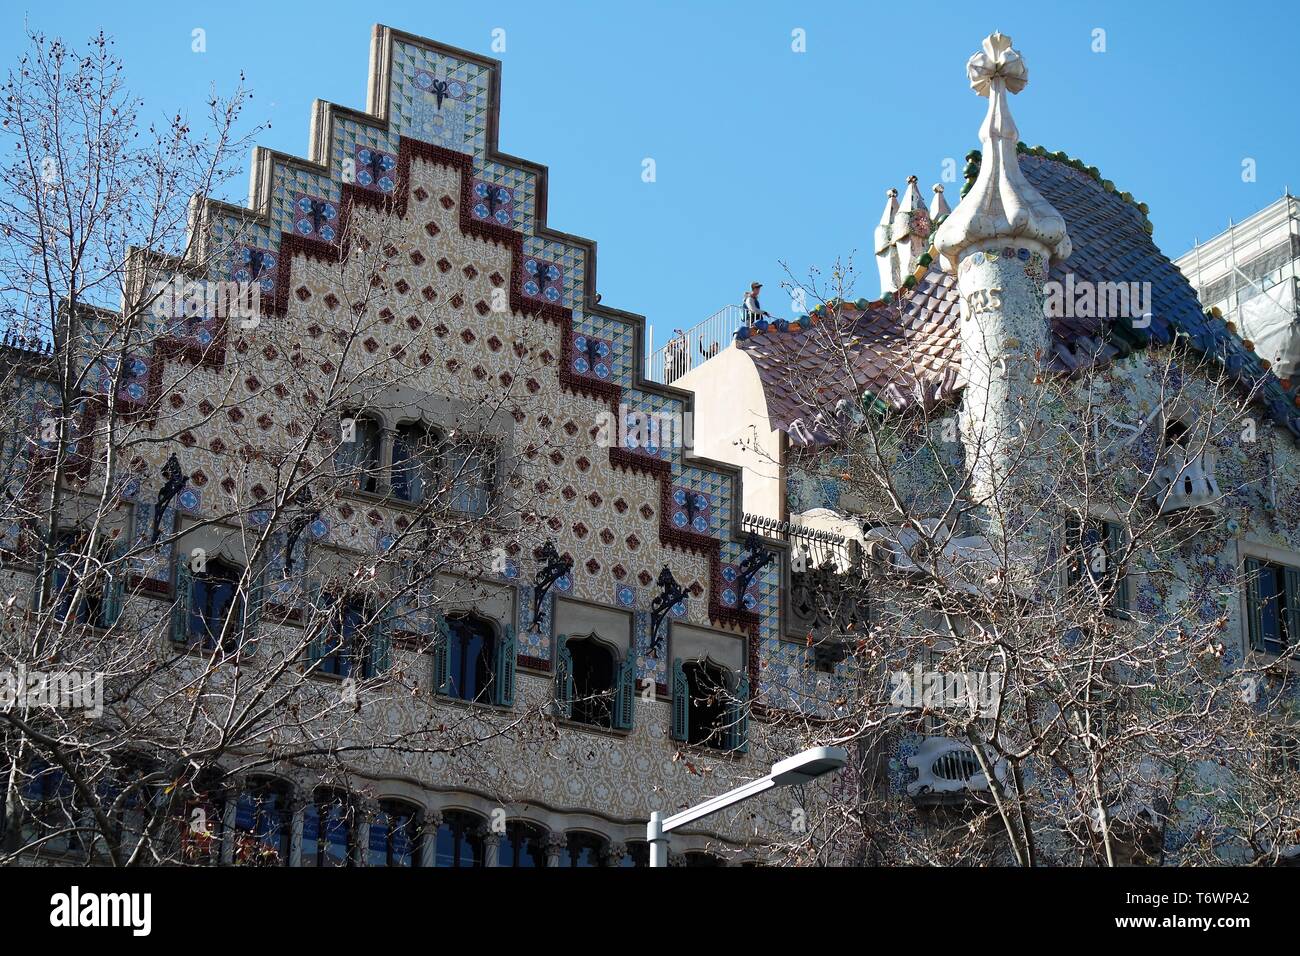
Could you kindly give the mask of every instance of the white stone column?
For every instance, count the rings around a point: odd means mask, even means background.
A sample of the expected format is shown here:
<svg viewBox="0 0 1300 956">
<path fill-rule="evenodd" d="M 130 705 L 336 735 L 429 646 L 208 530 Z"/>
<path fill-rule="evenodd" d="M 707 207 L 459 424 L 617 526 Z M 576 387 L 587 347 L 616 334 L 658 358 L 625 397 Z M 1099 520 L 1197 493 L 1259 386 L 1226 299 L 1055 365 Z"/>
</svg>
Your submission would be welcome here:
<svg viewBox="0 0 1300 956">
<path fill-rule="evenodd" d="M 222 828 L 219 855 L 219 861 L 221 865 L 231 865 L 233 861 L 234 849 L 236 837 L 235 824 L 239 798 L 243 790 L 244 782 L 242 778 L 235 778 L 225 791 L 222 812 Z"/>
<path fill-rule="evenodd" d="M 355 866 L 364 867 L 370 865 L 370 839 L 371 823 L 374 817 L 380 810 L 378 802 L 367 800 L 357 800 L 354 807 L 356 818 L 355 837 L 357 852 L 354 862 Z"/>
<path fill-rule="evenodd" d="M 545 840 L 546 867 L 551 868 L 560 868 L 562 855 L 567 849 L 567 838 L 565 834 L 551 832 Z"/>
<path fill-rule="evenodd" d="M 419 866 L 427 868 L 432 868 L 436 866 L 436 855 L 438 831 L 442 823 L 442 813 L 436 810 L 427 809 L 422 813 L 421 822 L 421 830 Z"/>
<path fill-rule="evenodd" d="M 480 835 L 484 845 L 484 866 L 495 868 L 499 866 L 499 857 L 502 834 L 493 831 L 490 825 L 486 824 L 480 829 Z"/>
<path fill-rule="evenodd" d="M 304 813 L 309 801 L 300 794 L 295 794 L 289 805 L 291 815 L 289 853 L 288 865 L 293 868 L 302 866 L 304 824 Z"/>
</svg>

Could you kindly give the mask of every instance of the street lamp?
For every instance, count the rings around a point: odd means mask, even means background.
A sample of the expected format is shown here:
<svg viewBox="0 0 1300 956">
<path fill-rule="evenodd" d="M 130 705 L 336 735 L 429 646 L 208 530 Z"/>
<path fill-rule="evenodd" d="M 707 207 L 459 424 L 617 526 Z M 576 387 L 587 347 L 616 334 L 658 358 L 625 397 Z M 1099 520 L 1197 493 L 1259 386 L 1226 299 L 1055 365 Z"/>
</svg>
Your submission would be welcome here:
<svg viewBox="0 0 1300 956">
<path fill-rule="evenodd" d="M 847 761 L 847 750 L 842 747 L 816 747 L 775 763 L 769 774 L 666 818 L 660 810 L 652 812 L 647 828 L 651 867 L 666 867 L 668 854 L 668 833 L 717 812 L 777 787 L 803 784 L 823 775 L 843 768 Z"/>
</svg>

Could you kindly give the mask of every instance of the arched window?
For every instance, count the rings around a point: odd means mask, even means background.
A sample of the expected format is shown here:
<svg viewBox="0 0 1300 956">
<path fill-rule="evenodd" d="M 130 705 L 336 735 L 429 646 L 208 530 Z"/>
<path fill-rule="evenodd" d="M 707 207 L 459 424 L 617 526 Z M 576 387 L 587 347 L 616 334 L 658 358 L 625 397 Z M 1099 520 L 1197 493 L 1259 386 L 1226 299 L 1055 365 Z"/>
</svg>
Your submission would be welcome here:
<svg viewBox="0 0 1300 956">
<path fill-rule="evenodd" d="M 592 726 L 630 731 L 633 723 L 636 694 L 635 658 L 630 655 L 621 664 L 612 649 L 594 636 L 565 638 L 562 634 L 557 640 L 557 659 L 555 669 L 555 688 L 557 707 L 560 715 Z"/>
<path fill-rule="evenodd" d="M 491 625 L 481 619 L 472 617 L 448 618 L 447 657 L 448 676 L 447 695 L 463 700 L 486 702 L 491 701 L 496 659 L 496 635 Z"/>
<path fill-rule="evenodd" d="M 619 864 L 620 868 L 648 868 L 650 864 L 650 847 L 647 841 L 628 841 L 626 845 L 626 852 Z"/>
<path fill-rule="evenodd" d="M 232 861 L 237 865 L 258 866 L 288 866 L 291 823 L 289 789 L 283 782 L 271 779 L 254 779 L 247 784 L 237 797 L 234 825 Z"/>
<path fill-rule="evenodd" d="M 61 621 L 71 618 L 75 623 L 97 628 L 109 628 L 115 623 L 117 610 L 121 603 L 120 570 L 112 567 L 103 570 L 101 566 L 114 560 L 113 550 L 106 547 L 94 548 L 87 554 L 90 545 L 87 532 L 81 531 L 65 531 L 59 535 L 56 543 L 57 555 L 55 560 L 53 580 L 54 610 L 56 618 Z M 91 575 L 86 581 L 76 608 L 71 607 L 82 577 L 88 569 Z"/>
<path fill-rule="evenodd" d="M 346 426 L 347 416 L 335 457 L 337 474 L 349 480 L 354 488 L 364 492 L 375 493 L 379 490 L 379 480 L 383 467 L 381 443 L 381 429 L 377 420 L 361 414 L 351 418 L 351 430 Z"/>
<path fill-rule="evenodd" d="M 377 812 L 371 820 L 369 831 L 369 861 L 371 866 L 414 867 L 419 865 L 421 836 L 419 830 L 419 811 L 414 807 L 401 801 L 382 801 Z"/>
<path fill-rule="evenodd" d="M 542 826 L 516 820 L 508 822 L 505 836 L 500 847 L 498 863 L 503 867 L 528 868 L 544 868 L 546 864 L 545 843 L 547 832 Z"/>
<path fill-rule="evenodd" d="M 743 671 L 732 682 L 723 668 L 707 660 L 685 661 L 676 657 L 672 667 L 672 738 L 699 746 L 705 746 L 736 752 L 743 752 L 748 748 L 749 678 Z"/>
<path fill-rule="evenodd" d="M 379 641 L 374 638 L 380 623 L 374 620 L 369 604 L 363 596 L 325 594 L 321 603 L 327 609 L 322 631 L 312 643 L 308 655 L 318 662 L 318 672 L 344 678 L 369 679 L 385 668 L 386 649 L 381 635 Z"/>
<path fill-rule="evenodd" d="M 481 867 L 485 865 L 485 850 L 481 830 L 484 819 L 468 812 L 452 810 L 445 813 L 436 835 L 435 865 L 439 867 Z"/>
<path fill-rule="evenodd" d="M 393 496 L 399 500 L 415 503 L 425 500 L 425 494 L 437 486 L 437 449 L 441 439 L 437 432 L 420 423 L 409 423 L 399 426 L 394 437 L 392 454 L 391 485 Z"/>
<path fill-rule="evenodd" d="M 134 848 L 154 819 L 154 814 L 164 814 L 171 795 L 169 789 L 165 794 L 163 785 L 143 782 L 143 778 L 158 768 L 155 763 L 145 756 L 129 753 L 116 757 L 113 765 L 95 785 L 95 801 L 110 825 L 107 838 L 126 851 Z M 87 811 L 83 816 L 93 832 L 86 834 L 86 851 L 88 862 L 102 865 L 109 860 L 105 835 L 99 822 Z M 163 854 L 167 853 L 165 835 L 160 842 L 153 842 Z"/>
<path fill-rule="evenodd" d="M 356 811 L 352 801 L 344 794 L 328 790 L 318 790 L 311 804 L 304 809 L 302 860 L 303 866 L 340 867 L 355 865 L 356 853 L 355 833 Z"/>
<path fill-rule="evenodd" d="M 24 844 L 44 852 L 66 852 L 78 844 L 71 831 L 76 828 L 79 814 L 74 806 L 74 785 L 61 768 L 36 759 L 29 764 L 20 790 L 25 811 L 23 815 L 22 838 Z"/>
<path fill-rule="evenodd" d="M 581 831 L 571 831 L 566 834 L 566 851 L 562 859 L 562 865 L 576 868 L 599 867 L 606 865 L 607 840 L 597 835 Z"/>
<path fill-rule="evenodd" d="M 495 448 L 489 439 L 481 435 L 463 436 L 446 443 L 442 458 L 443 471 L 451 491 L 450 507 L 455 511 L 478 516 L 486 514 L 490 508 L 495 466 Z"/>
<path fill-rule="evenodd" d="M 225 651 L 238 647 L 242 618 L 242 598 L 238 592 L 242 571 L 226 561 L 209 561 L 204 572 L 191 572 L 189 603 L 185 634 L 186 644 L 208 651 L 215 651 L 228 619 L 234 619 L 226 636 Z"/>
</svg>

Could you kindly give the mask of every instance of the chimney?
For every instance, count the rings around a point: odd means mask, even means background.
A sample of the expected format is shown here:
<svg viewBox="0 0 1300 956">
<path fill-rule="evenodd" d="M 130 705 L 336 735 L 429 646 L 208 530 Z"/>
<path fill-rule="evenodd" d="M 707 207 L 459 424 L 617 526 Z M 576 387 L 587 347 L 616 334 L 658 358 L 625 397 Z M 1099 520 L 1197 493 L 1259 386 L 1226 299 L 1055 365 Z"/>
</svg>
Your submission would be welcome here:
<svg viewBox="0 0 1300 956">
<path fill-rule="evenodd" d="M 1021 92 L 1028 80 L 1026 64 L 1007 36 L 995 33 L 983 40 L 983 49 L 968 60 L 967 71 L 972 89 L 990 102 L 979 134 L 983 151 L 978 179 L 936 232 L 936 244 L 946 268 L 956 273 L 961 306 L 961 359 L 964 388 L 961 426 L 973 504 L 987 504 L 996 494 L 1002 507 L 988 511 L 1005 515 L 1022 497 L 1007 486 L 1014 468 L 1024 472 L 1025 434 L 1033 434 L 1036 389 L 1035 380 L 1051 351 L 1050 327 L 1043 308 L 1043 286 L 1051 261 L 1068 259 L 1072 249 L 1062 215 L 1022 176 L 1017 157 L 1018 130 L 1009 110 L 1008 95 Z M 990 537 L 1015 537 L 1019 529 L 990 526 Z M 942 193 L 936 189 L 936 209 L 942 202 Z"/>
<path fill-rule="evenodd" d="M 886 195 L 886 204 L 879 223 L 875 230 L 875 249 L 881 284 L 881 294 L 896 291 L 903 280 L 893 239 L 894 222 L 898 209 L 897 190 L 891 188 Z"/>
</svg>

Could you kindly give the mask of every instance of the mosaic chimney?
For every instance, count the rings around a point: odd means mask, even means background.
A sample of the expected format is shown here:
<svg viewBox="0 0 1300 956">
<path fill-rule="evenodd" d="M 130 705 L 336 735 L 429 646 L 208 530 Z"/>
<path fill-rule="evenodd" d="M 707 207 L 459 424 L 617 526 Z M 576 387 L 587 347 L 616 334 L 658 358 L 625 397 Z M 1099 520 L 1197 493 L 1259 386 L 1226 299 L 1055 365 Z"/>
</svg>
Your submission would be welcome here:
<svg viewBox="0 0 1300 956">
<path fill-rule="evenodd" d="M 1050 351 L 1050 327 L 1043 310 L 1043 287 L 1051 261 L 1067 259 L 1072 250 L 1063 217 L 1023 176 L 1017 159 L 1018 130 L 1009 110 L 1008 95 L 1021 92 L 1029 81 L 1026 65 L 1010 38 L 995 32 L 983 41 L 983 49 L 968 60 L 967 71 L 972 89 L 990 102 L 979 134 L 983 151 L 978 177 L 970 190 L 937 230 L 936 243 L 945 267 L 956 272 L 961 306 L 961 361 L 964 389 L 961 427 L 973 503 L 985 503 L 1011 479 L 1016 460 L 1024 451 L 1024 437 L 1033 426 L 1035 382 Z"/>
</svg>

